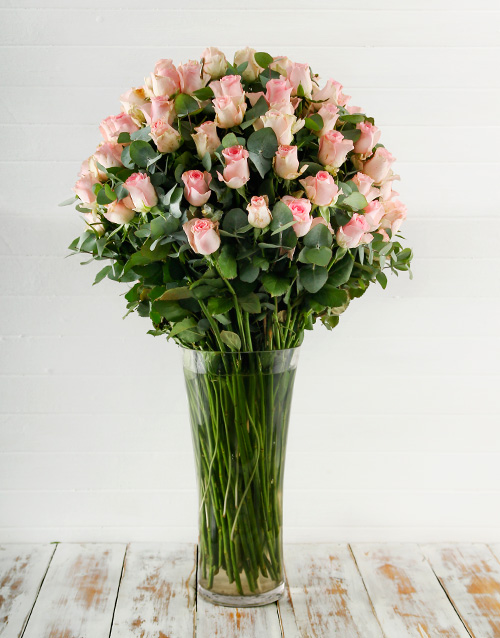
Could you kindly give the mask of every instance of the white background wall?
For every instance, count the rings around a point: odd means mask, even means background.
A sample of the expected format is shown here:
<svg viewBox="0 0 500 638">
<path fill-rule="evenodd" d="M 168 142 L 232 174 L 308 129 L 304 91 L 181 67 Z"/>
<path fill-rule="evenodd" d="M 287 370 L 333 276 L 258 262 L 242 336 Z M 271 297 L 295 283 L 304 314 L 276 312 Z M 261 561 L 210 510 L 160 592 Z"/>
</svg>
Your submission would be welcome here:
<svg viewBox="0 0 500 638">
<path fill-rule="evenodd" d="M 65 259 L 67 245 L 83 228 L 75 210 L 56 206 L 69 195 L 80 163 L 99 142 L 98 121 L 119 110 L 119 94 L 142 80 L 161 56 L 180 62 L 200 55 L 206 45 L 218 45 L 229 55 L 244 44 L 307 63 L 325 79 L 331 75 L 343 83 L 354 104 L 361 104 L 383 130 L 382 142 L 394 153 L 402 180 L 397 189 L 410 210 L 404 233 L 415 250 L 414 281 L 392 278 L 387 292 L 375 288 L 350 308 L 333 334 L 319 327 L 305 342 L 296 385 L 286 476 L 286 540 L 498 540 L 500 532 L 499 304 L 499 150 L 500 146 L 499 7 L 497 0 L 358 0 L 355 5 L 336 1 L 252 0 L 249 4 L 219 0 L 120 2 L 49 0 L 1 1 L 0 136 L 0 285 L 1 301 L 0 540 L 195 540 L 196 504 L 194 469 L 180 358 L 176 346 L 147 335 L 148 321 L 133 316 L 122 322 L 125 306 L 120 285 L 108 281 L 92 288 L 95 266 L 80 267 L 78 258 Z"/>
</svg>

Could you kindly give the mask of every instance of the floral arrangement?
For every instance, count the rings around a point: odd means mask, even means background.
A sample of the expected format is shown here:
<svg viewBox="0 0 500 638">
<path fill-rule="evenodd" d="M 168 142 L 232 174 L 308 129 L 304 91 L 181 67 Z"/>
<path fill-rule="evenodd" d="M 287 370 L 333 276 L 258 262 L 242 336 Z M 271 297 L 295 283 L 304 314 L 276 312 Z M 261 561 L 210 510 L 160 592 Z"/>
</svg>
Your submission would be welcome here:
<svg viewBox="0 0 500 638">
<path fill-rule="evenodd" d="M 134 284 L 126 294 L 127 308 L 153 320 L 152 335 L 164 335 L 193 350 L 248 351 L 285 349 L 300 345 L 305 331 L 319 321 L 331 330 L 353 299 L 362 296 L 371 283 L 387 284 L 386 272 L 410 271 L 411 251 L 401 245 L 398 234 L 407 210 L 392 189 L 394 156 L 380 143 L 380 131 L 360 107 L 350 105 L 341 85 L 330 78 L 322 89 L 309 66 L 247 48 L 237 52 L 231 65 L 221 51 L 213 47 L 205 49 L 200 60 L 176 66 L 168 59 L 159 60 L 142 87 L 130 89 L 121 96 L 122 113 L 106 118 L 99 127 L 104 140 L 82 166 L 72 199 L 87 224 L 86 231 L 69 246 L 72 251 L 110 262 L 96 275 L 95 284 L 106 278 Z"/>
</svg>

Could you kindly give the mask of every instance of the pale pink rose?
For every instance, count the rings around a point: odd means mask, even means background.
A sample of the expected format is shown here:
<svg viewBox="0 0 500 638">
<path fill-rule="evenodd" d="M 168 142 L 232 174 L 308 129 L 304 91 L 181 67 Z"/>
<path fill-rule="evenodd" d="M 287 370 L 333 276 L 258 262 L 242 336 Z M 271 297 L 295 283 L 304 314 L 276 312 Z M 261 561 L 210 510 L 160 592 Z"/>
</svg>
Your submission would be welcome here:
<svg viewBox="0 0 500 638">
<path fill-rule="evenodd" d="M 142 105 L 136 108 L 135 110 L 131 111 L 131 117 L 137 122 L 141 125 L 145 122 L 148 126 L 151 122 L 151 115 L 152 105 L 149 100 Z"/>
<path fill-rule="evenodd" d="M 397 234 L 401 226 L 407 215 L 407 208 L 401 201 L 393 199 L 389 201 L 384 202 L 383 205 L 385 213 L 381 221 L 381 227 L 385 229 L 391 229 L 393 238 Z"/>
<path fill-rule="evenodd" d="M 105 229 L 102 223 L 100 223 L 99 219 L 95 213 L 96 212 L 90 212 L 85 214 L 84 212 L 83 217 L 87 223 L 95 233 L 100 236 L 104 235 Z"/>
<path fill-rule="evenodd" d="M 117 167 L 122 166 L 121 157 L 123 146 L 114 142 L 104 142 L 96 150 L 89 160 L 89 169 L 92 174 L 101 181 L 107 179 L 106 174 L 98 168 L 97 164 L 101 165 L 105 168 Z"/>
<path fill-rule="evenodd" d="M 310 214 L 311 208 L 311 203 L 308 199 L 302 198 L 295 198 L 291 196 L 284 196 L 281 200 L 289 207 L 296 222 L 292 227 L 298 237 L 302 237 L 310 230 L 313 219 Z"/>
<path fill-rule="evenodd" d="M 176 68 L 171 59 L 160 59 L 156 64 L 153 72 L 150 77 L 151 89 L 152 93 L 156 96 L 167 96 L 169 97 L 180 90 L 181 86 L 180 77 Z"/>
<path fill-rule="evenodd" d="M 385 180 L 380 186 L 380 198 L 385 201 L 388 201 L 400 194 L 392 189 L 392 181 L 395 179 L 399 179 L 399 176 L 393 174 L 390 179 Z"/>
<path fill-rule="evenodd" d="M 119 134 L 123 132 L 132 133 L 140 129 L 139 128 L 130 115 L 126 113 L 121 113 L 114 116 L 110 116 L 102 121 L 100 125 L 100 131 L 105 141 L 115 141 Z"/>
<path fill-rule="evenodd" d="M 299 174 L 299 161 L 297 153 L 297 146 L 280 145 L 275 155 L 274 166 L 275 173 L 280 177 L 284 179 L 295 179 Z"/>
<path fill-rule="evenodd" d="M 207 202 L 210 197 L 211 192 L 209 186 L 212 176 L 206 171 L 202 172 L 198 170 L 190 170 L 182 173 L 182 180 L 184 183 L 184 196 L 189 203 L 195 206 L 202 206 Z"/>
<path fill-rule="evenodd" d="M 82 162 L 79 173 L 77 174 L 80 176 L 84 176 L 90 173 L 90 161 L 90 157 L 88 158 Z"/>
<path fill-rule="evenodd" d="M 381 184 L 388 175 L 392 164 L 395 160 L 394 156 L 384 147 L 378 147 L 372 157 L 363 164 L 363 172 L 372 178 L 376 184 Z"/>
<path fill-rule="evenodd" d="M 145 113 L 147 110 L 150 103 L 146 100 L 144 88 L 140 87 L 141 88 L 131 88 L 120 96 L 120 100 L 123 111 L 131 116 L 137 124 L 141 124 L 147 121 Z"/>
<path fill-rule="evenodd" d="M 195 128 L 196 133 L 191 135 L 196 145 L 198 157 L 202 159 L 204 155 L 208 152 L 210 156 L 213 156 L 214 152 L 221 144 L 220 140 L 217 133 L 217 128 L 215 122 L 207 121 Z"/>
<path fill-rule="evenodd" d="M 202 219 L 194 218 L 183 224 L 183 228 L 191 248 L 195 252 L 204 255 L 208 255 L 214 253 L 219 247 L 221 242 L 218 230 L 218 224 L 208 219 Z"/>
<path fill-rule="evenodd" d="M 361 172 L 357 172 L 355 176 L 352 179 L 358 188 L 358 191 L 364 196 L 368 203 L 372 201 L 380 195 L 380 190 L 372 186 L 374 180 L 367 175 Z"/>
<path fill-rule="evenodd" d="M 351 106 L 346 106 L 346 109 L 350 115 L 354 114 L 358 114 L 363 112 L 363 110 L 362 108 L 358 106 L 353 105 Z"/>
<path fill-rule="evenodd" d="M 369 231 L 373 231 L 377 229 L 383 216 L 384 216 L 385 210 L 381 202 L 377 200 L 372 200 L 363 210 L 364 216 L 369 225 Z"/>
<path fill-rule="evenodd" d="M 226 129 L 239 125 L 243 120 L 246 109 L 246 103 L 236 105 L 232 97 L 225 97 L 215 98 L 213 102 L 215 113 L 215 122 L 218 127 Z"/>
<path fill-rule="evenodd" d="M 372 154 L 372 149 L 378 142 L 382 133 L 378 128 L 367 121 L 356 124 L 356 128 L 361 131 L 360 137 L 354 144 L 354 152 L 362 155 L 366 157 Z"/>
<path fill-rule="evenodd" d="M 313 87 L 312 96 L 313 100 L 323 102 L 329 102 L 339 106 L 345 106 L 350 98 L 350 96 L 344 95 L 342 92 L 343 87 L 340 83 L 330 78 L 322 90 L 315 86 Z"/>
<path fill-rule="evenodd" d="M 339 194 L 339 190 L 332 176 L 327 171 L 320 171 L 314 176 L 310 176 L 299 181 L 303 185 L 308 199 L 318 206 L 330 206 L 337 201 Z"/>
<path fill-rule="evenodd" d="M 225 160 L 225 167 L 222 175 L 218 172 L 218 177 L 220 181 L 224 181 L 226 185 L 230 188 L 236 189 L 242 187 L 250 179 L 250 175 L 248 163 L 249 152 L 242 146 L 233 146 L 223 150 L 222 154 Z"/>
<path fill-rule="evenodd" d="M 272 217 L 271 212 L 268 206 L 268 201 L 266 196 L 255 196 L 250 199 L 250 204 L 247 205 L 248 217 L 248 221 L 250 225 L 256 228 L 265 228 L 270 224 Z"/>
<path fill-rule="evenodd" d="M 174 104 L 174 100 L 170 100 L 168 96 L 153 96 L 151 99 L 151 108 L 150 113 L 151 121 L 155 122 L 158 120 L 163 120 L 171 124 L 175 121 L 176 116 Z"/>
<path fill-rule="evenodd" d="M 319 160 L 323 165 L 334 168 L 338 168 L 345 162 L 347 154 L 353 150 L 354 146 L 352 140 L 346 139 L 344 137 L 339 131 L 331 130 L 321 137 L 319 143 L 319 152 L 318 156 Z"/>
<path fill-rule="evenodd" d="M 247 99 L 249 100 L 251 107 L 255 106 L 258 101 L 261 97 L 265 97 L 265 93 L 261 91 L 257 92 L 253 92 L 255 93 L 247 92 L 245 93 Z"/>
<path fill-rule="evenodd" d="M 357 213 L 354 213 L 350 221 L 345 225 L 337 230 L 336 239 L 339 246 L 347 248 L 354 248 L 363 243 L 363 237 L 369 230 L 369 225 L 364 216 Z"/>
<path fill-rule="evenodd" d="M 267 82 L 266 89 L 266 95 L 265 95 L 267 102 L 271 105 L 285 103 L 289 103 L 291 98 L 292 86 L 288 80 L 281 78 L 277 79 L 272 79 Z"/>
<path fill-rule="evenodd" d="M 246 68 L 241 74 L 244 80 L 251 82 L 255 80 L 263 70 L 256 62 L 254 56 L 257 50 L 247 47 L 237 51 L 234 57 L 234 65 L 237 67 L 245 62 L 249 62 Z"/>
<path fill-rule="evenodd" d="M 106 211 L 103 216 L 109 221 L 116 224 L 125 224 L 131 221 L 135 215 L 135 211 L 126 205 L 130 203 L 124 199 L 120 200 L 115 200 L 106 206 Z"/>
<path fill-rule="evenodd" d="M 334 129 L 338 118 L 339 109 L 332 103 L 324 103 L 321 107 L 317 113 L 322 117 L 323 123 L 323 128 L 317 133 L 319 137 L 323 136 L 326 133 Z"/>
<path fill-rule="evenodd" d="M 95 177 L 89 172 L 81 176 L 75 184 L 73 190 L 82 202 L 89 204 L 96 202 L 96 196 L 94 193 L 92 188 L 95 183 L 98 183 Z"/>
<path fill-rule="evenodd" d="M 277 72 L 282 76 L 286 77 L 288 74 L 288 70 L 293 63 L 291 61 L 288 57 L 284 56 L 274 56 L 273 62 L 269 63 L 269 68 Z"/>
<path fill-rule="evenodd" d="M 200 62 L 191 60 L 185 64 L 178 66 L 178 72 L 180 80 L 180 84 L 181 92 L 187 94 L 191 94 L 205 86 L 209 78 L 207 77 L 202 77 L 202 66 Z"/>
<path fill-rule="evenodd" d="M 276 135 L 277 139 L 279 145 L 290 145 L 293 139 L 293 134 L 302 128 L 304 121 L 297 122 L 297 118 L 293 115 L 282 113 L 279 111 L 273 109 L 268 111 L 265 115 L 261 116 L 260 119 L 264 127 L 268 127 L 273 129 Z"/>
<path fill-rule="evenodd" d="M 239 75 L 227 75 L 216 81 L 211 82 L 209 86 L 213 90 L 215 98 L 230 97 L 236 106 L 243 104 L 245 101 L 245 93 L 241 83 L 241 79 Z"/>
<path fill-rule="evenodd" d="M 126 180 L 125 185 L 133 204 L 133 209 L 138 212 L 145 213 L 157 204 L 158 198 L 155 190 L 148 175 L 144 173 L 134 173 Z"/>
<path fill-rule="evenodd" d="M 204 50 L 202 55 L 203 65 L 203 70 L 204 74 L 208 74 L 210 78 L 215 79 L 223 76 L 226 71 L 228 64 L 224 53 L 215 47 L 209 47 Z"/>
<path fill-rule="evenodd" d="M 150 136 L 156 145 L 159 152 L 164 153 L 171 153 L 177 150 L 180 146 L 182 142 L 182 137 L 176 129 L 171 126 L 168 122 L 161 120 L 156 120 L 151 126 Z"/>
<path fill-rule="evenodd" d="M 297 95 L 299 85 L 301 84 L 305 97 L 311 98 L 313 86 L 311 76 L 311 71 L 308 64 L 292 63 L 287 67 L 287 77 L 293 88 L 293 94 Z"/>
</svg>

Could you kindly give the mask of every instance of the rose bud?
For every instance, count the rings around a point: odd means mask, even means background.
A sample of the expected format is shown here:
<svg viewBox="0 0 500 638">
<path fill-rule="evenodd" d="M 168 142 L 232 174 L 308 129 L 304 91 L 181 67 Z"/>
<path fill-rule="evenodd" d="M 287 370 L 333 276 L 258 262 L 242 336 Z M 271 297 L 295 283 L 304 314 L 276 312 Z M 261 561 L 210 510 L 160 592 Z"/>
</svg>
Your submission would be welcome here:
<svg viewBox="0 0 500 638">
<path fill-rule="evenodd" d="M 127 199 L 115 200 L 106 206 L 106 211 L 103 216 L 109 221 L 116 224 L 125 224 L 131 221 L 131 220 L 135 215 L 135 211 L 126 205 L 130 204 L 128 196 Z"/>
<path fill-rule="evenodd" d="M 207 172 L 202 172 L 198 170 L 190 170 L 182 173 L 182 180 L 184 183 L 184 196 L 189 203 L 195 206 L 201 206 L 205 204 L 210 197 L 211 192 L 209 186 L 212 176 Z"/>
<path fill-rule="evenodd" d="M 340 83 L 333 80 L 334 79 L 329 79 L 323 89 L 319 89 L 317 86 L 313 86 L 312 95 L 313 100 L 323 102 L 327 102 L 332 103 L 338 106 L 345 106 L 349 100 L 351 96 L 344 95 L 342 92 L 343 87 Z"/>
<path fill-rule="evenodd" d="M 177 70 L 171 59 L 160 59 L 156 64 L 153 72 L 150 77 L 151 89 L 154 96 L 167 96 L 169 97 L 180 90 L 180 78 Z"/>
<path fill-rule="evenodd" d="M 378 184 L 384 181 L 384 180 L 388 175 L 392 164 L 395 160 L 394 156 L 384 147 L 378 147 L 372 157 L 363 164 L 363 172 L 374 180 L 374 182 Z"/>
<path fill-rule="evenodd" d="M 269 105 L 279 104 L 286 104 L 290 103 L 291 93 L 293 88 L 289 81 L 285 79 L 280 78 L 278 79 L 272 79 L 267 82 L 266 87 L 266 93 L 265 98 Z"/>
<path fill-rule="evenodd" d="M 326 103 L 321 106 L 318 113 L 321 117 L 323 121 L 323 128 L 317 133 L 319 137 L 323 136 L 329 131 L 333 130 L 337 121 L 338 117 L 338 108 L 332 103 Z"/>
<path fill-rule="evenodd" d="M 235 104 L 233 98 L 225 96 L 223 97 L 215 98 L 213 101 L 216 117 L 215 118 L 215 122 L 218 127 L 226 129 L 239 125 L 243 120 L 246 109 L 246 105 L 245 103 L 238 105 Z"/>
<path fill-rule="evenodd" d="M 163 120 L 167 122 L 171 125 L 175 121 L 176 116 L 174 104 L 174 100 L 170 100 L 168 96 L 153 96 L 151 99 L 151 109 L 150 113 L 151 119 L 154 122 L 158 120 Z"/>
<path fill-rule="evenodd" d="M 271 212 L 268 206 L 268 201 L 266 196 L 253 196 L 247 206 L 248 216 L 248 223 L 253 227 L 262 229 L 267 227 L 270 223 L 272 218 Z"/>
<path fill-rule="evenodd" d="M 338 168 L 345 162 L 347 154 L 353 150 L 354 146 L 352 140 L 347 139 L 338 131 L 333 130 L 328 132 L 320 138 L 319 145 L 319 151 L 318 155 L 319 161 L 324 165 L 333 168 Z"/>
<path fill-rule="evenodd" d="M 242 187 L 249 180 L 250 176 L 248 162 L 249 152 L 242 146 L 232 146 L 221 151 L 225 161 L 225 167 L 222 175 L 218 172 L 218 177 L 220 181 L 224 181 L 229 188 L 236 189 Z"/>
<path fill-rule="evenodd" d="M 279 111 L 273 109 L 268 111 L 265 115 L 261 116 L 260 119 L 264 127 L 268 127 L 273 129 L 276 135 L 277 139 L 279 145 L 290 145 L 293 139 L 293 134 L 300 130 L 304 124 L 304 120 L 297 121 L 297 118 L 293 115 L 282 113 Z"/>
<path fill-rule="evenodd" d="M 83 217 L 87 223 L 91 228 L 98 236 L 102 236 L 106 230 L 103 225 L 98 219 L 96 214 L 92 212 L 87 213 L 83 213 Z"/>
<path fill-rule="evenodd" d="M 126 113 L 121 113 L 114 116 L 110 116 L 102 121 L 100 125 L 100 131 L 105 141 L 115 141 L 119 134 L 123 132 L 132 133 L 140 129 L 139 128 L 130 115 Z"/>
<path fill-rule="evenodd" d="M 363 210 L 364 216 L 369 225 L 369 231 L 374 231 L 379 227 L 382 217 L 384 216 L 385 210 L 381 202 L 377 200 L 372 200 Z"/>
<path fill-rule="evenodd" d="M 354 248 L 363 243 L 363 237 L 369 230 L 369 225 L 364 216 L 357 213 L 354 213 L 350 221 L 342 227 L 338 229 L 336 236 L 337 243 L 340 247 L 349 248 Z"/>
<path fill-rule="evenodd" d="M 237 51 L 234 57 L 234 65 L 237 67 L 248 61 L 246 69 L 242 73 L 241 75 L 245 81 L 252 82 L 257 79 L 259 75 L 263 70 L 256 62 L 254 56 L 257 50 L 247 47 Z"/>
<path fill-rule="evenodd" d="M 222 51 L 215 47 L 207 47 L 202 54 L 203 64 L 203 72 L 209 75 L 213 80 L 225 75 L 228 64 L 227 59 Z"/>
<path fill-rule="evenodd" d="M 310 230 L 313 220 L 310 215 L 311 207 L 311 203 L 308 199 L 302 198 L 295 198 L 291 196 L 284 196 L 281 200 L 289 207 L 296 223 L 292 227 L 298 237 L 302 237 Z"/>
<path fill-rule="evenodd" d="M 74 185 L 73 190 L 80 200 L 85 203 L 90 204 L 96 201 L 96 196 L 93 191 L 93 186 L 97 181 L 94 176 L 90 173 L 84 173 Z"/>
<path fill-rule="evenodd" d="M 303 185 L 308 199 L 312 201 L 315 205 L 322 206 L 330 206 L 337 201 L 339 194 L 339 190 L 332 176 L 327 171 L 320 171 L 314 176 L 310 176 L 299 181 Z"/>
<path fill-rule="evenodd" d="M 352 179 L 353 183 L 355 183 L 358 188 L 358 191 L 364 196 L 368 203 L 369 203 L 379 196 L 380 192 L 378 188 L 372 187 L 374 180 L 370 177 L 364 173 L 358 172 Z"/>
<path fill-rule="evenodd" d="M 98 168 L 97 164 L 99 164 L 105 168 L 117 167 L 122 166 L 121 157 L 121 153 L 123 149 L 122 145 L 112 142 L 104 142 L 96 150 L 89 160 L 89 168 L 92 174 L 98 179 L 102 181 L 107 179 L 107 175 Z"/>
<path fill-rule="evenodd" d="M 151 127 L 150 136 L 156 145 L 159 152 L 164 153 L 170 153 L 176 151 L 182 143 L 182 137 L 177 130 L 165 121 L 161 120 L 156 120 Z"/>
<path fill-rule="evenodd" d="M 187 94 L 191 94 L 207 85 L 208 77 L 201 77 L 202 70 L 202 66 L 200 62 L 191 60 L 185 64 L 178 66 L 178 72 L 180 80 L 180 84 L 181 92 Z"/>
<path fill-rule="evenodd" d="M 194 252 L 204 255 L 208 255 L 213 253 L 220 247 L 220 237 L 218 231 L 218 223 L 215 223 L 208 219 L 202 219 L 194 218 L 185 223 L 183 226 L 184 231 L 188 239 L 190 246 Z"/>
<path fill-rule="evenodd" d="M 372 149 L 378 142 L 382 133 L 378 128 L 367 121 L 356 124 L 356 128 L 361 131 L 360 137 L 354 144 L 354 152 L 366 157 L 372 154 Z"/>
<path fill-rule="evenodd" d="M 299 162 L 297 152 L 297 146 L 280 145 L 275 155 L 274 164 L 274 172 L 280 177 L 287 180 L 296 179 L 299 175 Z"/>
<path fill-rule="evenodd" d="M 157 204 L 158 198 L 155 190 L 150 180 L 149 176 L 144 173 L 134 173 L 125 181 L 125 186 L 128 191 L 133 204 L 133 209 L 138 212 L 145 213 Z"/>
<path fill-rule="evenodd" d="M 311 98 L 313 87 L 310 68 L 308 64 L 292 63 L 287 67 L 287 77 L 293 88 L 293 94 L 297 95 L 299 85 L 302 87 L 305 97 Z"/>
<path fill-rule="evenodd" d="M 205 154 L 208 153 L 213 157 L 215 150 L 222 144 L 217 133 L 217 128 L 215 122 L 207 121 L 195 128 L 196 134 L 191 134 L 196 146 L 198 156 L 201 160 Z"/>
<path fill-rule="evenodd" d="M 215 99 L 216 98 L 230 97 L 236 106 L 244 104 L 245 100 L 245 93 L 241 83 L 241 79 L 239 75 L 227 75 L 216 81 L 211 82 L 209 86 L 213 90 Z"/>
<path fill-rule="evenodd" d="M 396 235 L 407 215 L 407 208 L 400 200 L 391 200 L 383 203 L 385 213 L 381 221 L 381 227 L 386 229 L 390 228 L 392 232 L 392 236 Z"/>
</svg>

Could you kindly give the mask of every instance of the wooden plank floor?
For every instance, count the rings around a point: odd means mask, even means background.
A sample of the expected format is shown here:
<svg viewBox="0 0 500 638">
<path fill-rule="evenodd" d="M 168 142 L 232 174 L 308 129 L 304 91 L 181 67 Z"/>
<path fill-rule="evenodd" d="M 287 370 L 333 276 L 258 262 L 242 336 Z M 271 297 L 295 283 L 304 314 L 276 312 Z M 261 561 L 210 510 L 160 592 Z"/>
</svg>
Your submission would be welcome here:
<svg viewBox="0 0 500 638">
<path fill-rule="evenodd" d="M 340 544 L 290 545 L 285 548 L 287 593 L 279 603 L 256 609 L 233 609 L 213 606 L 196 597 L 196 546 L 192 544 L 100 544 L 16 544 L 0 546 L 0 638 L 229 638 L 233 636 L 248 638 L 500 638 L 500 545 L 470 544 Z"/>
</svg>

